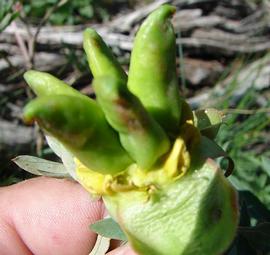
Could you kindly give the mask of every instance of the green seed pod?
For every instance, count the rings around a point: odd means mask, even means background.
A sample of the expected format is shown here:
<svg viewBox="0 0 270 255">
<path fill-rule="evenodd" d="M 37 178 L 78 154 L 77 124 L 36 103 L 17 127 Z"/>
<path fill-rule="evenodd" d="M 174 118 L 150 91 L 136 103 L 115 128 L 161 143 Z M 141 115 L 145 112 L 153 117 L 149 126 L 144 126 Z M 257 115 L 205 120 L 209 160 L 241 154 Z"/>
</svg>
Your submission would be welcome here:
<svg viewBox="0 0 270 255">
<path fill-rule="evenodd" d="M 37 96 L 61 95 L 71 95 L 75 96 L 86 97 L 78 91 L 59 79 L 48 73 L 32 70 L 28 70 L 24 75 L 25 80 Z"/>
<path fill-rule="evenodd" d="M 133 162 L 121 146 L 117 135 L 107 123 L 103 113 L 98 106 L 95 101 L 85 98 L 80 98 L 71 96 L 55 95 L 57 96 L 41 97 L 30 102 L 24 109 L 24 120 L 27 122 L 37 121 L 40 126 L 53 136 L 63 143 L 65 147 L 87 167 L 97 172 L 104 174 L 115 174 L 123 170 Z"/>
<path fill-rule="evenodd" d="M 130 155 L 137 163 L 141 168 L 146 169 L 150 167 L 163 155 L 169 150 L 170 144 L 168 137 L 159 125 L 147 112 L 144 108 L 139 99 L 130 92 L 128 90 L 125 84 L 120 80 L 108 76 L 104 76 L 95 79 L 93 84 L 97 97 L 98 102 L 102 108 L 108 121 L 114 129 L 118 131 L 120 135 L 120 140 L 123 147 L 128 151 Z"/>
<path fill-rule="evenodd" d="M 228 247 L 232 241 L 236 233 L 238 218 L 237 197 L 235 191 L 223 175 L 222 171 L 218 169 L 213 161 L 207 160 L 204 165 L 187 174 L 180 179 L 159 189 L 152 189 L 151 193 L 140 191 L 134 191 L 118 193 L 113 196 L 105 196 L 104 199 L 106 207 L 112 215 L 118 222 L 126 234 L 131 245 L 136 252 L 141 255 L 213 255 L 222 254 Z"/>
<path fill-rule="evenodd" d="M 178 88 L 178 81 L 176 71 L 176 42 L 173 27 L 169 19 L 175 11 L 175 8 L 169 5 L 163 5 L 149 15 L 142 25 L 137 33 L 134 44 L 131 57 L 128 80 L 128 86 L 131 92 L 135 94 L 142 102 L 148 111 L 168 133 L 176 133 L 178 130 L 181 112 L 181 106 Z"/>
<path fill-rule="evenodd" d="M 127 79 L 127 75 L 118 62 L 111 51 L 97 32 L 93 29 L 88 28 L 84 31 L 83 38 L 83 46 L 86 53 L 89 66 L 94 78 L 100 76 L 107 75 L 122 79 L 125 83 Z"/>
</svg>

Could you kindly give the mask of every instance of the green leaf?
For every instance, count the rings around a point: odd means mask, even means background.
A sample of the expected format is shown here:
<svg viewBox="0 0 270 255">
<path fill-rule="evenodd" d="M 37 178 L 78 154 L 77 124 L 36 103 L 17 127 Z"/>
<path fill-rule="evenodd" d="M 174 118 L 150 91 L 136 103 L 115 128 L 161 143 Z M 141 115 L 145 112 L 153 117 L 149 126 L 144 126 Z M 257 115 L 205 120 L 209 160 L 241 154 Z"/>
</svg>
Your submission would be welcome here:
<svg viewBox="0 0 270 255">
<path fill-rule="evenodd" d="M 228 161 L 228 163 L 225 173 L 226 178 L 229 174 L 230 176 L 234 168 L 234 163 L 233 161 L 228 155 L 217 143 L 205 136 L 202 136 L 201 138 L 201 142 L 198 149 L 198 153 L 200 157 L 205 158 L 210 158 L 214 159 L 216 158 L 223 157 L 227 159 Z"/>
<path fill-rule="evenodd" d="M 199 128 L 201 134 L 209 138 L 214 139 L 216 136 L 222 123 L 223 117 L 224 117 L 222 112 L 217 110 L 218 109 L 210 108 L 209 109 L 199 110 L 197 110 L 193 112 L 194 122 L 195 126 Z"/>
<path fill-rule="evenodd" d="M 64 148 L 60 142 L 53 137 L 46 134 L 45 137 L 47 142 L 49 146 L 53 151 L 59 158 L 62 158 L 62 156 Z"/>
<path fill-rule="evenodd" d="M 240 200 L 244 200 L 247 205 L 247 208 L 250 216 L 256 219 L 261 222 L 264 221 L 270 222 L 270 212 L 266 207 L 255 195 L 248 191 L 241 191 L 240 190 L 239 195 Z"/>
<path fill-rule="evenodd" d="M 93 249 L 89 255 L 105 255 L 109 248 L 110 244 L 110 238 L 103 237 L 100 235 L 98 235 L 95 245 Z"/>
<path fill-rule="evenodd" d="M 60 157 L 68 173 L 76 180 L 76 175 L 75 171 L 76 167 L 74 160 L 74 156 L 56 139 L 54 137 L 47 135 L 45 137 L 49 146 L 55 153 L 58 157 Z"/>
<path fill-rule="evenodd" d="M 79 9 L 80 16 L 81 15 L 86 18 L 92 18 L 94 14 L 94 10 L 92 6 L 90 5 L 82 7 Z"/>
<path fill-rule="evenodd" d="M 0 32 L 1 32 L 14 20 L 19 16 L 19 13 L 17 12 L 13 12 L 15 13 L 7 13 L 3 19 L 1 20 L 0 25 Z"/>
<path fill-rule="evenodd" d="M 247 190 L 251 190 L 250 185 L 249 185 L 244 181 L 241 179 L 240 179 L 233 175 L 232 175 L 228 177 L 228 179 L 232 184 L 238 191 Z"/>
<path fill-rule="evenodd" d="M 237 249 L 236 245 L 232 245 L 234 246 L 229 250 L 229 252 L 225 254 L 227 255 L 238 255 L 237 250 Z"/>
<path fill-rule="evenodd" d="M 261 166 L 262 168 L 268 175 L 270 178 L 270 158 L 268 158 L 264 156 L 262 156 L 261 159 Z"/>
<path fill-rule="evenodd" d="M 70 177 L 70 176 L 65 168 L 63 164 L 47 160 L 32 156 L 26 155 L 21 155 L 12 160 L 21 168 L 35 175 L 42 175 L 46 176 L 62 178 L 66 177 Z"/>
<path fill-rule="evenodd" d="M 249 243 L 255 250 L 259 252 L 263 252 L 263 254 L 265 254 L 270 251 L 270 241 L 269 243 L 270 237 L 270 225 L 269 221 L 264 223 L 259 224 L 255 227 L 240 227 L 239 229 L 240 233 Z"/>
<path fill-rule="evenodd" d="M 7 0 L 1 0 L 0 3 L 0 20 L 2 20 L 7 13 L 11 11 L 12 11 L 12 9 L 13 1 Z"/>
<path fill-rule="evenodd" d="M 102 220 L 101 220 L 91 225 L 90 224 L 90 229 L 95 232 L 102 236 L 109 238 L 114 239 L 125 241 L 127 241 L 127 239 L 124 233 L 120 227 L 117 222 L 116 222 L 111 218 L 107 218 Z"/>
<path fill-rule="evenodd" d="M 240 226 L 249 227 L 251 226 L 251 220 L 245 200 L 241 200 L 243 201 L 240 201 L 240 215 L 239 224 Z"/>
</svg>

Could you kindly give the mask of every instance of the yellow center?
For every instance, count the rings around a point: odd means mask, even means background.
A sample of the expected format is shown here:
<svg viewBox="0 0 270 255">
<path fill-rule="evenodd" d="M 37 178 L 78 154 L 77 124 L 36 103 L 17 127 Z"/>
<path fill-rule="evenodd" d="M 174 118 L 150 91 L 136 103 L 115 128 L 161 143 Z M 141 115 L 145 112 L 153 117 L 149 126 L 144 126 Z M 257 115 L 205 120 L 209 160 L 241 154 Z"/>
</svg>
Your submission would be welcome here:
<svg viewBox="0 0 270 255">
<path fill-rule="evenodd" d="M 186 173 L 190 166 L 191 157 L 190 156 L 190 151 L 192 151 L 192 147 L 196 144 L 199 138 L 199 131 L 190 123 L 185 123 L 181 129 L 180 136 L 175 141 L 171 150 L 164 158 L 162 162 L 155 165 L 152 169 L 147 171 L 138 167 L 135 163 L 131 165 L 124 171 L 114 176 L 107 174 L 105 175 L 94 171 L 86 167 L 77 159 L 75 159 L 76 167 L 76 173 L 79 181 L 84 187 L 87 190 L 94 195 L 112 195 L 118 192 L 124 192 L 133 190 L 150 191 L 174 181 L 179 178 L 180 178 Z"/>
</svg>

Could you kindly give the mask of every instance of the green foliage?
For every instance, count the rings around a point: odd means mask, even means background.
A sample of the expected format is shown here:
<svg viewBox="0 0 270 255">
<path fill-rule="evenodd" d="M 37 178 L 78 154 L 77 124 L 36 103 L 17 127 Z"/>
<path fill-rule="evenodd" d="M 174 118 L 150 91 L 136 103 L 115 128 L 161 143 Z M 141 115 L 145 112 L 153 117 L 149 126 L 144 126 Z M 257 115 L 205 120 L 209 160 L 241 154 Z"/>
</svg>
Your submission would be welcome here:
<svg viewBox="0 0 270 255">
<path fill-rule="evenodd" d="M 240 219 L 239 227 L 237 236 L 231 247 L 225 255 L 247 255 L 268 254 L 270 249 L 269 244 L 270 200 L 270 155 L 269 146 L 270 138 L 268 133 L 270 121 L 269 114 L 269 109 L 270 103 L 267 99 L 267 95 L 266 91 L 259 91 L 255 89 L 255 79 L 253 84 L 240 99 L 232 100 L 233 96 L 237 91 L 237 89 L 242 87 L 252 74 L 248 73 L 243 84 L 238 84 L 238 78 L 241 71 L 247 65 L 243 64 L 238 70 L 229 70 L 229 73 L 234 73 L 231 83 L 227 85 L 226 92 L 223 96 L 223 101 L 215 106 L 220 109 L 226 109 L 231 107 L 234 109 L 229 109 L 225 120 L 225 124 L 221 126 L 217 138 L 218 143 L 225 149 L 230 157 L 234 160 L 235 168 L 233 175 L 228 178 L 237 189 L 239 193 Z M 222 159 L 221 164 L 224 169 L 226 163 Z M 268 102 L 263 105 L 258 103 L 263 101 Z M 252 70 L 258 74 L 261 70 Z"/>
<path fill-rule="evenodd" d="M 126 236 L 120 227 L 118 223 L 113 220 L 112 218 L 107 218 L 96 222 L 95 223 L 90 225 L 90 229 L 100 235 L 104 237 L 105 237 L 118 240 L 127 241 L 127 237 Z"/>
<path fill-rule="evenodd" d="M 67 171 L 63 164 L 57 162 L 51 161 L 36 157 L 27 155 L 21 155 L 12 160 L 21 168 L 35 175 L 41 175 L 45 176 L 66 178 L 70 176 Z"/>
<path fill-rule="evenodd" d="M 100 0 L 102 1 L 94 0 L 76 0 L 78 1 L 67 0 L 66 3 L 61 6 L 50 16 L 49 21 L 51 24 L 58 25 L 68 24 L 73 25 L 80 24 L 88 22 L 92 19 L 100 21 L 108 20 L 111 13 L 113 4 L 117 4 L 122 2 L 120 1 L 114 1 L 114 3 L 112 1 Z M 27 16 L 31 18 L 33 22 L 36 22 L 45 15 L 47 11 L 59 2 L 58 0 L 22 0 L 21 2 L 23 5 L 24 10 Z"/>
<path fill-rule="evenodd" d="M 13 20 L 17 18 L 19 14 L 18 10 L 13 6 L 15 1 L 13 0 L 0 0 L 0 32 L 2 32 Z"/>
<path fill-rule="evenodd" d="M 270 249 L 269 244 L 269 231 L 270 213 L 268 209 L 258 199 L 255 195 L 248 191 L 240 191 L 239 194 L 240 218 L 237 237 L 236 237 L 234 242 L 231 246 L 229 250 L 226 255 L 247 255 L 269 254 Z"/>
<path fill-rule="evenodd" d="M 243 116 L 238 114 L 229 114 L 226 119 L 225 124 L 221 128 L 218 140 L 226 149 L 229 155 L 234 159 L 236 168 L 231 179 L 235 186 L 240 190 L 249 190 L 270 208 L 270 164 L 269 159 L 270 153 L 266 147 L 267 141 L 269 144 L 269 137 L 267 137 L 267 127 L 270 124 L 269 113 L 265 112 L 256 112 L 251 115 L 247 115 Z M 238 109 L 248 109 L 256 107 L 256 99 L 259 94 L 252 89 L 251 88 L 247 94 L 241 99 L 237 106 Z M 269 107 L 270 103 L 266 106 Z"/>
</svg>

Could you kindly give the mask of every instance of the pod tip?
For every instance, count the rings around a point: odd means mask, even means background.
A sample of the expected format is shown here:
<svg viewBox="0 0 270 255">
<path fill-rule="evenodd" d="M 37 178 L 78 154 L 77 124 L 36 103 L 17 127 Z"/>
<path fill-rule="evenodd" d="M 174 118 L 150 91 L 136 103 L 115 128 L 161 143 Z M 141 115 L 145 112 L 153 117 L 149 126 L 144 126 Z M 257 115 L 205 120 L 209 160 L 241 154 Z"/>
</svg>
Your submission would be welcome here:
<svg viewBox="0 0 270 255">
<path fill-rule="evenodd" d="M 30 81 L 40 72 L 33 70 L 29 70 L 25 72 L 23 76 L 27 83 L 31 83 L 28 81 Z"/>
<path fill-rule="evenodd" d="M 160 18 L 166 19 L 171 17 L 175 14 L 176 10 L 176 7 L 173 6 L 169 4 L 164 4 L 160 6 L 156 11 L 158 11 L 160 14 Z"/>
<path fill-rule="evenodd" d="M 84 39 L 96 38 L 100 37 L 99 36 L 96 30 L 92 28 L 88 28 L 84 30 L 83 35 Z"/>
<path fill-rule="evenodd" d="M 25 124 L 26 124 L 30 125 L 34 123 L 36 119 L 36 112 L 35 108 L 33 108 L 31 103 L 27 105 L 26 106 L 23 111 L 23 115 L 22 118 Z"/>
</svg>

